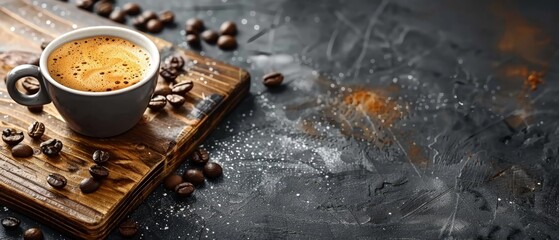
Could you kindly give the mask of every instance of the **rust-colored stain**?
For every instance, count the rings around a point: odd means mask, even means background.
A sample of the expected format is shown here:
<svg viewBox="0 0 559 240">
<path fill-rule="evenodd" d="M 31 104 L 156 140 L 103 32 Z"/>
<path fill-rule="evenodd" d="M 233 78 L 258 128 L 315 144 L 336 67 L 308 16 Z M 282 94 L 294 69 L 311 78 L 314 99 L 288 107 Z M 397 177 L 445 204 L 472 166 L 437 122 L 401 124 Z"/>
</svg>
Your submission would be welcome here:
<svg viewBox="0 0 559 240">
<path fill-rule="evenodd" d="M 402 117 L 402 113 L 401 108 L 394 100 L 391 100 L 372 90 L 358 90 L 351 93 L 346 96 L 343 101 L 346 105 L 353 106 L 356 110 L 373 117 L 379 120 L 380 124 L 384 126 L 388 126 L 392 124 Z"/>
<path fill-rule="evenodd" d="M 539 72 L 533 72 L 529 74 L 525 81 L 525 85 L 529 87 L 531 91 L 533 91 L 537 90 L 538 86 L 543 83 L 543 73 Z"/>
<path fill-rule="evenodd" d="M 421 168 L 422 168 L 426 167 L 429 161 L 430 160 L 426 157 L 422 147 L 419 146 L 414 143 L 413 143 L 411 144 L 410 144 L 407 150 L 407 154 L 411 162 L 417 166 Z"/>
</svg>

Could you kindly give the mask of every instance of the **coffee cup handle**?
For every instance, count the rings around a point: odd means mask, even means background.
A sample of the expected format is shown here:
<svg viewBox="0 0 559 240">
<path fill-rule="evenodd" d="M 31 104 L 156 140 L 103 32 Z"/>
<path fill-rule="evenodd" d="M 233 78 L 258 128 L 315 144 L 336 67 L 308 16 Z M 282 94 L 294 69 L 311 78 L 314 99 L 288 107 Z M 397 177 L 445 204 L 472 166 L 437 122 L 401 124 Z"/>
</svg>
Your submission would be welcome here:
<svg viewBox="0 0 559 240">
<path fill-rule="evenodd" d="M 35 106 L 47 104 L 51 102 L 51 100 L 47 93 L 44 81 L 39 67 L 32 65 L 21 65 L 16 67 L 9 72 L 7 76 L 7 80 L 6 84 L 8 92 L 11 98 L 16 102 L 22 105 L 29 106 Z M 32 95 L 28 95 L 24 94 L 17 89 L 16 85 L 17 81 L 24 77 L 33 77 L 37 79 L 40 84 L 40 88 L 38 92 Z"/>
</svg>

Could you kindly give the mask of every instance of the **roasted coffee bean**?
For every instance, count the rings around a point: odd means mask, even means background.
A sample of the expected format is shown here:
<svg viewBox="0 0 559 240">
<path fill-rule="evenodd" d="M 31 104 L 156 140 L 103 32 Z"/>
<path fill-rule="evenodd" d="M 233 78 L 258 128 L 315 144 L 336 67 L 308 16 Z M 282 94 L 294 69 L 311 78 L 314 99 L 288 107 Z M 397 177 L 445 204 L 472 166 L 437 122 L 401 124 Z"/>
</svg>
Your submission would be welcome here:
<svg viewBox="0 0 559 240">
<path fill-rule="evenodd" d="M 185 102 L 186 100 L 183 96 L 175 94 L 170 94 L 166 96 L 167 101 L 174 107 L 178 107 L 182 106 Z"/>
<path fill-rule="evenodd" d="M 186 29 L 187 34 L 197 34 L 201 33 L 204 29 L 205 28 L 204 24 L 202 20 L 197 18 L 191 18 L 186 21 Z"/>
<path fill-rule="evenodd" d="M 146 22 L 144 18 L 140 16 L 136 17 L 135 17 L 132 22 L 132 25 L 138 29 L 142 29 L 146 27 L 145 26 Z"/>
<path fill-rule="evenodd" d="M 27 107 L 28 111 L 32 112 L 33 113 L 41 113 L 43 110 L 43 106 L 41 105 L 37 105 L 39 106 L 29 106 Z"/>
<path fill-rule="evenodd" d="M 2 133 L 2 139 L 6 144 L 11 145 L 15 145 L 19 143 L 24 139 L 23 132 L 19 131 L 15 129 L 4 129 Z"/>
<path fill-rule="evenodd" d="M 156 13 L 152 11 L 144 11 L 140 16 L 143 18 L 146 23 L 150 20 L 154 19 L 158 19 L 158 17 Z"/>
<path fill-rule="evenodd" d="M 156 111 L 160 110 L 164 108 L 167 102 L 167 100 L 165 96 L 161 95 L 155 95 L 150 101 L 148 105 L 148 106 L 151 110 Z"/>
<path fill-rule="evenodd" d="M 173 94 L 177 94 L 183 96 L 193 88 L 193 82 L 189 80 L 185 81 L 183 81 L 173 85 L 172 88 L 172 92 Z"/>
<path fill-rule="evenodd" d="M 161 76 L 168 82 L 173 82 L 179 76 L 180 72 L 176 69 L 175 68 L 163 67 L 162 69 L 161 67 L 160 76 Z"/>
<path fill-rule="evenodd" d="M 165 63 L 166 67 L 175 68 L 173 69 L 181 70 L 183 67 L 185 63 L 184 59 L 180 56 L 170 56 L 165 59 Z"/>
<path fill-rule="evenodd" d="M 95 2 L 94 0 L 76 0 L 76 6 L 81 9 L 89 11 L 91 11 Z"/>
<path fill-rule="evenodd" d="M 165 178 L 163 183 L 165 188 L 170 190 L 174 190 L 176 186 L 180 184 L 183 180 L 181 176 L 176 174 L 172 174 Z"/>
<path fill-rule="evenodd" d="M 108 17 L 111 13 L 113 10 L 113 4 L 107 1 L 100 1 L 96 3 L 94 7 L 97 14 L 104 17 Z"/>
<path fill-rule="evenodd" d="M 109 16 L 109 19 L 115 22 L 122 23 L 124 23 L 126 20 L 126 13 L 122 10 L 119 8 L 115 8 L 111 13 Z"/>
<path fill-rule="evenodd" d="M 146 24 L 146 29 L 151 33 L 158 33 L 162 31 L 164 26 L 163 27 L 163 23 L 158 19 L 150 19 Z"/>
<path fill-rule="evenodd" d="M 168 10 L 166 11 L 164 11 L 159 14 L 159 18 L 163 24 L 169 24 L 174 22 L 175 16 L 173 12 Z"/>
<path fill-rule="evenodd" d="M 193 34 L 187 34 L 186 37 L 186 41 L 189 46 L 193 48 L 198 48 L 202 45 L 200 45 L 200 40 L 198 36 L 199 35 Z"/>
<path fill-rule="evenodd" d="M 62 150 L 63 144 L 62 142 L 56 139 L 50 139 L 46 141 L 41 143 L 40 146 L 41 151 L 46 155 L 51 156 L 57 155 Z"/>
<path fill-rule="evenodd" d="M 18 228 L 21 222 L 20 220 L 14 217 L 5 217 L 7 218 L 3 218 L 1 221 L 2 226 L 6 229 L 11 230 Z"/>
<path fill-rule="evenodd" d="M 191 159 L 193 163 L 200 164 L 205 164 L 208 162 L 209 158 L 209 154 L 206 150 L 201 148 L 197 148 L 192 154 Z"/>
<path fill-rule="evenodd" d="M 28 135 L 33 138 L 37 139 L 42 137 L 46 129 L 44 124 L 40 122 L 36 121 L 35 120 L 28 128 Z"/>
<path fill-rule="evenodd" d="M 188 197 L 192 195 L 195 190 L 195 188 L 193 184 L 189 182 L 183 182 L 176 186 L 175 189 L 176 194 L 180 197 Z"/>
<path fill-rule="evenodd" d="M 109 160 L 110 156 L 111 155 L 107 152 L 102 150 L 97 150 L 92 154 L 92 158 L 94 162 L 100 165 L 104 164 Z"/>
<path fill-rule="evenodd" d="M 38 80 L 32 77 L 27 77 L 23 78 L 22 86 L 28 94 L 34 94 L 38 92 L 40 88 L 40 84 Z"/>
<path fill-rule="evenodd" d="M 237 42 L 235 38 L 235 37 L 227 35 L 223 35 L 219 37 L 218 40 L 217 44 L 220 49 L 225 50 L 234 50 L 237 46 Z"/>
<path fill-rule="evenodd" d="M 262 80 L 263 84 L 267 87 L 275 87 L 281 85 L 284 79 L 284 77 L 281 73 L 273 72 L 275 73 L 270 73 L 263 76 Z"/>
<path fill-rule="evenodd" d="M 80 183 L 79 187 L 82 193 L 87 194 L 95 192 L 100 186 L 100 182 L 96 180 L 93 178 L 84 178 Z"/>
<path fill-rule="evenodd" d="M 205 165 L 203 169 L 204 176 L 210 179 L 214 179 L 219 177 L 222 175 L 223 171 L 221 165 L 218 164 L 213 162 L 210 162 Z"/>
<path fill-rule="evenodd" d="M 195 185 L 200 185 L 204 184 L 204 180 L 205 181 L 203 172 L 197 169 L 189 169 L 184 172 L 183 177 L 184 181 L 189 182 Z"/>
<path fill-rule="evenodd" d="M 34 153 L 33 149 L 28 145 L 21 143 L 12 147 L 11 152 L 12 156 L 19 158 L 24 158 L 32 156 Z"/>
<path fill-rule="evenodd" d="M 40 48 L 42 49 L 40 50 L 44 50 L 48 45 L 49 43 L 50 45 L 50 41 L 43 41 L 41 44 Z"/>
<path fill-rule="evenodd" d="M 24 232 L 23 237 L 24 240 L 42 240 L 44 237 L 41 229 L 37 228 L 31 228 L 29 229 L 28 229 Z"/>
<path fill-rule="evenodd" d="M 237 27 L 235 23 L 231 21 L 227 21 L 223 23 L 222 24 L 220 27 L 220 31 L 221 35 L 228 35 L 233 36 L 237 34 Z"/>
<path fill-rule="evenodd" d="M 55 173 L 52 173 L 47 176 L 47 183 L 54 188 L 59 189 L 61 189 L 65 187 L 67 183 L 67 179 L 63 176 L 59 174 Z"/>
<path fill-rule="evenodd" d="M 109 170 L 105 167 L 100 165 L 94 165 L 89 168 L 89 172 L 92 177 L 97 180 L 101 180 L 106 178 L 109 174 Z"/>
<path fill-rule="evenodd" d="M 170 87 L 166 86 L 157 86 L 155 90 L 153 96 L 155 96 L 160 95 L 165 96 L 172 93 L 172 91 Z"/>
<path fill-rule="evenodd" d="M 127 3 L 122 6 L 124 12 L 129 15 L 137 15 L 141 13 L 141 8 L 139 4 L 135 3 Z"/>
<path fill-rule="evenodd" d="M 202 39 L 206 42 L 213 45 L 214 44 L 216 43 L 219 37 L 218 33 L 212 30 L 205 30 L 201 35 Z"/>
<path fill-rule="evenodd" d="M 139 224 L 136 222 L 129 219 L 120 224 L 119 228 L 119 232 L 121 236 L 126 238 L 130 238 L 136 235 L 139 229 Z"/>
</svg>

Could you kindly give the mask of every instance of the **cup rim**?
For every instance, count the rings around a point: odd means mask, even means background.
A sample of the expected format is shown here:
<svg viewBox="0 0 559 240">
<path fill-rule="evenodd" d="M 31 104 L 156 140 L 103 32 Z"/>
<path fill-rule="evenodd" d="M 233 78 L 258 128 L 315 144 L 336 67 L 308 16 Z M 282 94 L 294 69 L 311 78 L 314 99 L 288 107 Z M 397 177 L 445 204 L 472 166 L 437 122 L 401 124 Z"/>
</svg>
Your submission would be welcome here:
<svg viewBox="0 0 559 240">
<path fill-rule="evenodd" d="M 146 36 L 136 31 L 125 28 L 112 26 L 96 26 L 92 27 L 85 27 L 68 32 L 56 38 L 47 45 L 40 57 L 39 65 L 41 73 L 45 79 L 58 88 L 65 91 L 78 95 L 97 97 L 117 95 L 122 93 L 131 91 L 140 87 L 148 82 L 158 74 L 160 59 L 159 51 L 155 43 Z M 150 53 L 150 63 L 151 65 L 142 79 L 137 83 L 127 87 L 113 91 L 95 92 L 84 91 L 71 88 L 61 84 L 52 78 L 48 71 L 47 59 L 51 52 L 66 43 L 75 40 L 91 37 L 94 36 L 112 36 L 125 39 L 145 48 Z"/>
</svg>

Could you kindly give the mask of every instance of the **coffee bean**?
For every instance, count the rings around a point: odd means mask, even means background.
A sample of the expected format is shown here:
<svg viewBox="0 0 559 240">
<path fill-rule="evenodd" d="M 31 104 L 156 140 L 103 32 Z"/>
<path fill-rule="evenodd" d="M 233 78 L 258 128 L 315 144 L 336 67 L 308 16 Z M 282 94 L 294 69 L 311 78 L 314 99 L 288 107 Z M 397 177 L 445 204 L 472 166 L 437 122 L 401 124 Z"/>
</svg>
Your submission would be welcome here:
<svg viewBox="0 0 559 240">
<path fill-rule="evenodd" d="M 186 41 L 189 46 L 193 48 L 198 48 L 202 45 L 200 45 L 200 40 L 198 36 L 199 35 L 193 34 L 187 34 L 186 37 Z"/>
<path fill-rule="evenodd" d="M 19 158 L 26 158 L 32 156 L 34 153 L 33 149 L 28 145 L 21 143 L 19 144 L 18 144 L 13 147 L 12 146 L 11 152 L 12 156 Z"/>
<path fill-rule="evenodd" d="M 218 40 L 217 44 L 220 49 L 225 50 L 232 50 L 236 48 L 237 47 L 237 43 L 236 38 L 228 35 L 223 35 L 219 37 Z"/>
<path fill-rule="evenodd" d="M 173 69 L 181 70 L 183 67 L 185 63 L 184 59 L 180 56 L 170 56 L 165 59 L 165 63 L 166 67 L 175 68 Z"/>
<path fill-rule="evenodd" d="M 214 179 L 219 177 L 222 175 L 223 171 L 221 165 L 218 164 L 213 162 L 210 162 L 205 165 L 203 169 L 204 176 L 210 179 Z"/>
<path fill-rule="evenodd" d="M 147 10 L 149 11 L 144 11 L 140 16 L 143 18 L 146 23 L 150 20 L 154 19 L 158 19 L 158 15 L 155 12 L 151 11 Z"/>
<path fill-rule="evenodd" d="M 164 26 L 163 27 L 163 23 L 158 19 L 150 19 L 146 24 L 146 29 L 151 33 L 158 33 L 162 31 Z"/>
<path fill-rule="evenodd" d="M 92 158 L 94 162 L 100 165 L 102 165 L 106 163 L 109 159 L 110 158 L 110 154 L 108 152 L 101 150 L 97 150 L 92 154 Z"/>
<path fill-rule="evenodd" d="M 41 44 L 40 48 L 42 49 L 40 50 L 44 50 L 48 45 L 49 43 L 50 45 L 50 41 L 43 41 Z"/>
<path fill-rule="evenodd" d="M 159 14 L 159 18 L 163 24 L 169 24 L 174 22 L 175 16 L 173 12 L 168 10 L 166 11 L 164 11 Z"/>
<path fill-rule="evenodd" d="M 132 25 L 138 29 L 143 29 L 145 26 L 146 22 L 144 18 L 140 16 L 136 17 L 135 17 L 132 22 Z"/>
<path fill-rule="evenodd" d="M 121 236 L 126 238 L 130 238 L 136 235 L 139 229 L 139 224 L 136 222 L 129 219 L 120 224 L 119 228 L 119 232 Z"/>
<path fill-rule="evenodd" d="M 6 229 L 11 230 L 18 228 L 21 222 L 20 220 L 14 217 L 5 217 L 7 218 L 3 218 L 1 221 L 2 226 Z"/>
<path fill-rule="evenodd" d="M 183 81 L 173 85 L 172 88 L 172 93 L 177 94 L 183 96 L 193 88 L 193 82 L 189 80 L 185 81 Z"/>
<path fill-rule="evenodd" d="M 44 124 L 40 122 L 36 121 L 35 120 L 28 128 L 28 135 L 33 138 L 37 139 L 42 137 L 46 129 Z"/>
<path fill-rule="evenodd" d="M 58 155 L 61 150 L 62 150 L 63 144 L 62 142 L 56 139 L 50 139 L 40 144 L 40 148 L 45 155 L 51 156 Z"/>
<path fill-rule="evenodd" d="M 195 188 L 193 184 L 189 182 L 183 182 L 176 186 L 175 189 L 176 194 L 180 197 L 190 197 L 195 190 Z"/>
<path fill-rule="evenodd" d="M 163 183 L 165 188 L 170 190 L 174 190 L 176 186 L 180 184 L 183 180 L 182 177 L 176 174 L 171 174 L 173 175 L 170 175 L 164 179 L 164 183 Z"/>
<path fill-rule="evenodd" d="M 47 183 L 54 188 L 59 189 L 61 189 L 65 187 L 67 183 L 67 179 L 63 176 L 59 174 L 55 173 L 52 173 L 47 176 Z"/>
<path fill-rule="evenodd" d="M 172 93 L 172 91 L 170 87 L 166 86 L 157 86 L 153 94 L 153 96 L 155 96 L 160 95 L 165 96 Z"/>
<path fill-rule="evenodd" d="M 22 86 L 28 94 L 34 94 L 38 92 L 40 88 L 40 84 L 38 80 L 32 77 L 26 77 L 23 79 Z"/>
<path fill-rule="evenodd" d="M 282 81 L 283 82 L 284 77 L 281 73 L 273 72 L 275 73 L 270 73 L 263 76 L 262 80 L 263 84 L 267 87 L 275 87 L 281 85 Z"/>
<path fill-rule="evenodd" d="M 197 169 L 189 169 L 184 172 L 183 177 L 184 181 L 189 182 L 195 185 L 200 185 L 204 184 L 205 181 L 203 172 Z"/>
<path fill-rule="evenodd" d="M 221 35 L 228 35 L 233 36 L 237 34 L 237 27 L 235 23 L 231 21 L 227 21 L 223 23 L 222 24 L 220 27 L 220 31 Z"/>
<path fill-rule="evenodd" d="M 178 70 L 174 68 L 164 67 L 163 67 L 160 72 L 160 76 L 161 76 L 168 82 L 173 82 L 178 76 L 180 74 Z"/>
<path fill-rule="evenodd" d="M 113 10 L 113 6 L 110 2 L 106 1 L 99 1 L 99 2 L 95 4 L 94 9 L 95 7 L 95 12 L 99 15 L 104 17 L 108 17 L 111 13 Z"/>
<path fill-rule="evenodd" d="M 79 8 L 84 10 L 91 11 L 93 6 L 95 2 L 96 1 L 90 0 L 76 0 L 76 6 Z"/>
<path fill-rule="evenodd" d="M 139 4 L 135 3 L 127 3 L 122 6 L 124 12 L 129 15 L 137 15 L 141 13 L 141 8 Z"/>
<path fill-rule="evenodd" d="M 94 165 L 89 168 L 89 172 L 92 177 L 97 180 L 101 180 L 106 178 L 109 174 L 109 170 L 105 167 L 100 165 Z"/>
<path fill-rule="evenodd" d="M 41 105 L 37 105 L 39 106 L 29 106 L 27 107 L 28 111 L 32 112 L 33 113 L 41 113 L 43 110 L 43 106 Z"/>
<path fill-rule="evenodd" d="M 167 100 L 165 96 L 161 95 L 155 95 L 150 101 L 148 105 L 148 106 L 151 110 L 156 111 L 160 110 L 164 108 L 167 102 Z"/>
<path fill-rule="evenodd" d="M 32 228 L 28 229 L 24 232 L 23 237 L 24 240 L 42 240 L 44 237 L 42 232 L 43 231 L 38 228 Z"/>
<path fill-rule="evenodd" d="M 82 193 L 87 194 L 95 192 L 100 186 L 100 182 L 99 182 L 93 178 L 84 178 L 80 183 L 79 187 Z"/>
<path fill-rule="evenodd" d="M 183 96 L 175 94 L 170 94 L 166 96 L 167 101 L 174 107 L 178 107 L 182 106 L 185 102 L 186 100 Z"/>
<path fill-rule="evenodd" d="M 2 140 L 9 145 L 15 145 L 19 143 L 24 139 L 23 132 L 19 131 L 15 129 L 4 129 L 2 133 Z"/>
<path fill-rule="evenodd" d="M 198 34 L 203 31 L 205 27 L 203 22 L 201 19 L 195 18 L 191 18 L 186 21 L 186 29 L 187 34 Z"/>
<path fill-rule="evenodd" d="M 109 15 L 109 19 L 115 22 L 122 23 L 124 23 L 126 20 L 126 13 L 122 10 L 119 8 L 115 8 L 111 14 Z"/>
<path fill-rule="evenodd" d="M 197 148 L 192 154 L 191 159 L 193 163 L 200 164 L 205 164 L 208 162 L 209 158 L 209 154 L 205 149 Z"/>
<path fill-rule="evenodd" d="M 203 40 L 212 45 L 216 43 L 219 37 L 218 33 L 212 30 L 207 30 L 203 32 L 202 32 L 201 36 Z"/>
</svg>

